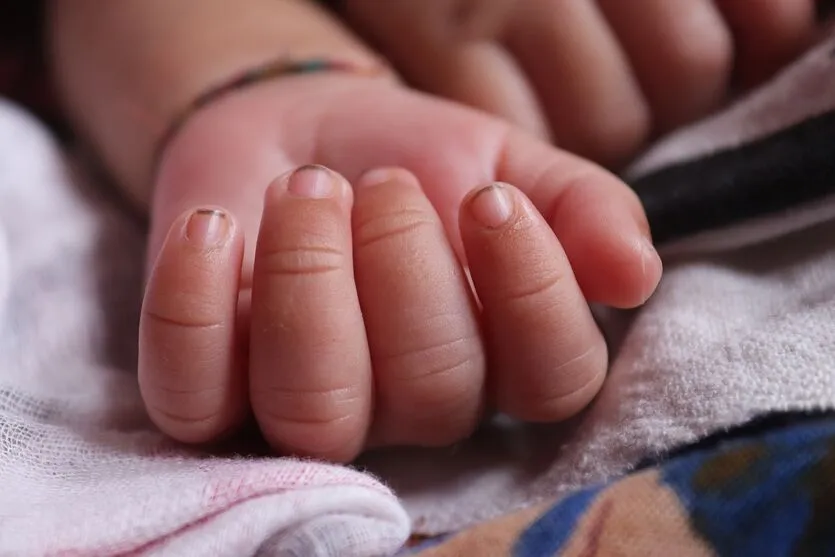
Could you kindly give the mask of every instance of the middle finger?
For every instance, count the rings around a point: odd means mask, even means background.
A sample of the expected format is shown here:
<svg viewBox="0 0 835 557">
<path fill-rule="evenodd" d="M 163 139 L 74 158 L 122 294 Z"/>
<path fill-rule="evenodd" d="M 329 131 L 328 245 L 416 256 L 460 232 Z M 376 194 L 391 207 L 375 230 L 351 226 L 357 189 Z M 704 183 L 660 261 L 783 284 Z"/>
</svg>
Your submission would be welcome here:
<svg viewBox="0 0 835 557">
<path fill-rule="evenodd" d="M 467 279 L 446 236 L 442 223 L 414 177 L 404 170 L 379 169 L 362 177 L 357 184 L 353 222 L 355 274 L 375 375 L 375 414 L 372 432 L 374 444 L 446 445 L 466 437 L 478 423 L 483 396 L 484 358 L 475 308 Z"/>
</svg>

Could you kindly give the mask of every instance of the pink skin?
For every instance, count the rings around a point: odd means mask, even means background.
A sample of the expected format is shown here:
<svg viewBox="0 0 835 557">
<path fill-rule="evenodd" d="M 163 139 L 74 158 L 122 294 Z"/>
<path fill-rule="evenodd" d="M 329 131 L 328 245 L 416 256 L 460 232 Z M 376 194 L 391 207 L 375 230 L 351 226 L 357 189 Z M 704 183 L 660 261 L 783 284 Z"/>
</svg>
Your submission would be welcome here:
<svg viewBox="0 0 835 557">
<path fill-rule="evenodd" d="M 419 2 L 381 2 L 377 0 L 344 0 L 346 16 L 391 61 L 408 82 L 424 90 L 495 114 L 572 152 L 614 169 L 628 162 L 648 140 L 702 117 L 720 107 L 739 86 L 748 87 L 766 79 L 805 49 L 816 33 L 815 0 L 496 0 L 426 0 Z"/>
<path fill-rule="evenodd" d="M 606 375 L 606 347 L 588 309 L 588 300 L 623 308 L 642 304 L 658 284 L 662 265 L 650 243 L 646 219 L 634 194 L 612 175 L 587 162 L 550 147 L 486 115 L 382 82 L 345 76 L 325 75 L 272 81 L 239 92 L 198 113 L 171 144 L 158 174 L 149 257 L 153 263 L 143 310 L 140 339 L 140 385 L 150 415 L 163 431 L 184 442 L 207 442 L 229 434 L 251 413 L 276 451 L 348 462 L 368 446 L 450 444 L 467 436 L 489 408 L 532 421 L 558 421 L 574 415 L 592 400 Z M 187 219 L 197 208 L 220 208 L 226 216 L 206 222 L 213 215 L 203 210 L 196 223 Z M 225 231 L 208 245 L 199 243 L 200 231 Z M 289 170 L 311 161 L 335 170 Z M 511 185 L 483 188 L 497 180 Z M 471 291 L 463 262 L 476 289 Z"/>
</svg>

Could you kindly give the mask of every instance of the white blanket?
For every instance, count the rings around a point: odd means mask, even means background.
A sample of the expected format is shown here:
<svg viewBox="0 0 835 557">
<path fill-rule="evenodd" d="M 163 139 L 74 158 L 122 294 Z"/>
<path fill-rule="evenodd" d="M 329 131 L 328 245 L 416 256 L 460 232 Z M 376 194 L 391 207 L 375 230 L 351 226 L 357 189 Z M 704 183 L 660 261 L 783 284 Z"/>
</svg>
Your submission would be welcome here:
<svg viewBox="0 0 835 557">
<path fill-rule="evenodd" d="M 528 428 L 500 423 L 453 449 L 370 454 L 361 464 L 396 490 L 398 497 L 368 472 L 285 459 L 211 457 L 176 446 L 154 431 L 142 412 L 134 372 L 143 243 L 143 225 L 70 165 L 43 127 L 16 107 L 0 101 L 0 486 L 0 555 L 62 555 L 337 556 L 342 557 L 392 555 L 413 528 L 422 533 L 447 532 L 617 474 L 639 460 L 766 412 L 835 406 L 835 224 L 831 224 L 835 206 L 825 195 L 696 234 L 690 232 L 668 245 L 666 275 L 656 296 L 638 314 L 608 313 L 601 319 L 616 351 L 609 380 L 591 409 L 573 422 L 555 427 Z M 835 77 L 829 41 L 757 94 L 709 121 L 685 130 L 658 146 L 633 171 L 638 190 L 644 178 L 683 161 L 703 158 L 716 150 L 734 150 L 835 107 Z"/>
</svg>

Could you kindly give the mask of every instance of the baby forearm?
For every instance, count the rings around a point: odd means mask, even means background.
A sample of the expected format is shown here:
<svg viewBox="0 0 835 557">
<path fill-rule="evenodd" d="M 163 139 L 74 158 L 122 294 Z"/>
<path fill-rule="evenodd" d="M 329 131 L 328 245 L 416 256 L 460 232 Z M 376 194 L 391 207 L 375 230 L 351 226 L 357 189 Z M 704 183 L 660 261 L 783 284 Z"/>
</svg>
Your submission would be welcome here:
<svg viewBox="0 0 835 557">
<path fill-rule="evenodd" d="M 374 56 L 324 10 L 307 0 L 249 0 L 234 2 L 224 0 L 121 0 L 112 3 L 95 0 L 52 0 L 49 12 L 49 31 L 54 75 L 66 108 L 80 135 L 90 144 L 108 170 L 136 202 L 146 206 L 151 192 L 154 154 L 158 142 L 179 112 L 206 90 L 250 68 L 287 56 L 294 59 L 334 57 L 364 65 L 372 64 Z"/>
</svg>

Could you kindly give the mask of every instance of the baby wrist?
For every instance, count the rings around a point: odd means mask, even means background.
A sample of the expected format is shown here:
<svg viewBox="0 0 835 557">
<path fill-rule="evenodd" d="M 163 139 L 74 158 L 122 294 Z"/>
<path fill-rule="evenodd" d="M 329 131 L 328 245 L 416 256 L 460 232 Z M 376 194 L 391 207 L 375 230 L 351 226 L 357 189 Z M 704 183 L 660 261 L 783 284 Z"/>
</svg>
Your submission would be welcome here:
<svg viewBox="0 0 835 557">
<path fill-rule="evenodd" d="M 52 1 L 50 19 L 53 60 L 58 88 L 81 139 L 85 140 L 108 172 L 138 206 L 148 207 L 154 181 L 156 159 L 163 143 L 194 110 L 223 95 L 254 82 L 307 71 L 337 70 L 390 75 L 383 64 L 337 21 L 312 2 L 304 0 L 247 0 L 234 6 L 226 0 L 122 0 L 117 3 L 101 3 L 94 0 L 80 0 L 70 3 Z"/>
</svg>

